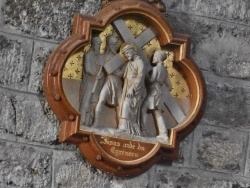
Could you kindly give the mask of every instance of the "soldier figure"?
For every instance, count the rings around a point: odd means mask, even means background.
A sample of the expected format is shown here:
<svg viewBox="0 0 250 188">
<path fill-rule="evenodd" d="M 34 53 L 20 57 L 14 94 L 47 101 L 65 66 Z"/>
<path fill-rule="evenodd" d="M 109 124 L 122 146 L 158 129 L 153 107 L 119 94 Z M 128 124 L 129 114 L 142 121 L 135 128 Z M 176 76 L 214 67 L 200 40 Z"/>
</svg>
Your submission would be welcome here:
<svg viewBox="0 0 250 188">
<path fill-rule="evenodd" d="M 110 119 L 115 119 L 117 120 L 119 118 L 110 118 L 109 114 L 105 111 L 105 105 L 109 105 L 111 107 L 116 108 L 116 113 L 118 116 L 119 107 L 119 103 L 121 98 L 122 88 L 122 84 L 123 68 L 123 64 L 111 73 L 109 73 L 107 77 L 104 85 L 100 93 L 99 100 L 96 106 L 95 113 L 95 121 L 93 126 L 95 127 L 102 126 L 107 127 L 107 126 L 115 128 L 117 127 L 117 122 L 113 126 L 112 120 L 107 120 Z M 107 47 L 105 55 L 105 60 L 104 64 L 106 64 L 117 54 L 118 46 L 118 39 L 112 35 L 107 38 Z"/>
<path fill-rule="evenodd" d="M 158 134 L 157 139 L 160 141 L 164 141 L 168 140 L 167 130 L 166 127 L 166 123 L 163 118 L 162 114 L 164 103 L 164 94 L 162 88 L 165 87 L 171 88 L 171 84 L 169 80 L 168 79 L 168 75 L 165 67 L 164 66 L 164 61 L 167 57 L 166 52 L 160 50 L 155 52 L 153 58 L 153 62 L 151 62 L 157 66 L 153 67 L 152 74 L 150 78 L 148 89 L 148 92 L 144 102 L 143 101 L 142 110 L 142 115 L 141 113 L 142 123 L 145 129 L 146 129 L 147 117 L 147 110 L 152 110 L 156 120 L 156 125 L 158 130 Z"/>
<path fill-rule="evenodd" d="M 80 109 L 82 120 L 82 124 L 86 126 L 90 126 L 93 124 L 94 118 L 94 110 L 99 98 L 99 94 L 104 84 L 105 79 L 103 69 L 103 56 L 100 52 L 101 41 L 99 37 L 94 37 L 91 42 L 91 47 L 89 51 L 85 54 L 84 61 L 84 72 L 82 85 L 80 91 Z"/>
</svg>

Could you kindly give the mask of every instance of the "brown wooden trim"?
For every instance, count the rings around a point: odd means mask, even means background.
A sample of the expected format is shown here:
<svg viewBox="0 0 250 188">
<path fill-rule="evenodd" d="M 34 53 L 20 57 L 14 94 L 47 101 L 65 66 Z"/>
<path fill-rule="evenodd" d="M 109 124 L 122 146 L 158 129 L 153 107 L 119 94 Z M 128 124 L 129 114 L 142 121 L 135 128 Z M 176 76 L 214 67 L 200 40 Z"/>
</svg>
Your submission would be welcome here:
<svg viewBox="0 0 250 188">
<path fill-rule="evenodd" d="M 71 36 L 60 44 L 56 50 L 51 55 L 46 64 L 44 75 L 44 93 L 52 109 L 61 122 L 60 127 L 60 132 L 59 141 L 72 143 L 77 145 L 84 156 L 89 161 L 95 166 L 101 169 L 117 175 L 124 176 L 131 175 L 129 176 L 137 175 L 145 171 L 162 158 L 169 160 L 176 160 L 178 157 L 178 153 L 180 141 L 184 139 L 189 134 L 194 130 L 200 120 L 205 108 L 206 96 L 206 92 L 204 80 L 201 73 L 193 60 L 189 58 L 190 48 L 190 37 L 185 35 L 180 35 L 174 34 L 163 14 L 160 13 L 157 8 L 151 6 L 151 4 L 144 1 L 134 0 L 123 0 L 119 1 L 112 1 L 109 5 L 104 7 L 96 16 L 89 16 L 78 14 L 74 16 L 73 31 Z M 191 93 L 191 106 L 186 118 L 177 126 L 169 130 L 170 140 L 170 144 L 162 144 L 160 149 L 155 150 L 155 153 L 144 158 L 133 164 L 123 163 L 123 164 L 102 152 L 95 142 L 93 133 L 79 129 L 80 125 L 81 114 L 70 105 L 64 93 L 62 83 L 62 76 L 63 68 L 68 58 L 77 51 L 87 45 L 91 39 L 91 30 L 97 30 L 102 31 L 106 26 L 116 19 L 123 15 L 128 15 L 130 14 L 137 14 L 143 17 L 153 28 L 157 34 L 157 38 L 163 48 L 171 49 L 174 53 L 175 59 L 175 65 L 179 67 L 183 72 Z"/>
</svg>

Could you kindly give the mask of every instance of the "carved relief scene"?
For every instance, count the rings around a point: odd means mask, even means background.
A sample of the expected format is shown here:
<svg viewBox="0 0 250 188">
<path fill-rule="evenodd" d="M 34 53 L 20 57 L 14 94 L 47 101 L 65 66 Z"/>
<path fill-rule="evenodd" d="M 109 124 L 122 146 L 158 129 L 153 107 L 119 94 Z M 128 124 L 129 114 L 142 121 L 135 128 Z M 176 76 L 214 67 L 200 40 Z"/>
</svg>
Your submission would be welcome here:
<svg viewBox="0 0 250 188">
<path fill-rule="evenodd" d="M 189 109 L 191 96 L 189 92 L 189 87 L 181 71 L 176 64 L 173 49 L 167 46 L 162 47 L 152 26 L 147 23 L 142 17 L 133 14 L 120 17 L 112 22 L 102 31 L 93 29 L 91 39 L 88 46 L 84 47 L 69 57 L 64 67 L 62 81 L 64 92 L 68 101 L 81 115 L 81 122 L 80 129 L 91 131 L 96 133 L 135 139 L 140 138 L 168 144 L 168 129 L 175 127 L 183 121 Z"/>
</svg>

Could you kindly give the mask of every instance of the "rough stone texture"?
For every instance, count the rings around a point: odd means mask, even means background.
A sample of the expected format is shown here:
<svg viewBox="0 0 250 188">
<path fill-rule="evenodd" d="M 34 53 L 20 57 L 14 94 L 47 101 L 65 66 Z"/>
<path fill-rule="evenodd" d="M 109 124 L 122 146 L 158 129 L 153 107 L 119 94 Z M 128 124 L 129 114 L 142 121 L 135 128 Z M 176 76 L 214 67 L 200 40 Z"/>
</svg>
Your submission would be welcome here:
<svg viewBox="0 0 250 188">
<path fill-rule="evenodd" d="M 55 188 L 70 188 L 68 187 L 76 188 L 80 187 L 93 188 L 109 188 L 110 186 L 110 181 L 112 177 L 112 176 L 95 169 L 95 168 L 91 167 L 88 163 L 84 162 L 79 153 L 73 152 L 54 151 L 53 157 L 54 161 L 54 169 L 55 174 L 54 185 Z"/>
<path fill-rule="evenodd" d="M 199 19 L 198 24 L 196 21 L 194 30 L 197 31 L 196 36 L 200 36 L 195 39 L 195 45 L 193 49 L 194 55 L 195 60 L 200 64 L 203 69 L 212 71 L 219 75 L 224 76 L 229 76 L 239 78 L 250 78 L 250 62 L 249 58 L 250 44 L 250 40 L 249 36 L 250 32 L 250 29 L 244 29 L 243 27 L 230 24 L 228 24 L 213 22 L 208 23 L 204 27 L 203 21 Z M 198 32 L 203 32 L 197 28 L 200 27 L 209 29 L 206 35 L 205 33 L 204 39 L 200 38 L 203 36 Z M 193 27 L 193 25 L 190 26 Z"/>
<path fill-rule="evenodd" d="M 246 165 L 245 172 L 245 176 L 250 178 L 250 138 L 249 140 L 250 136 L 250 135 L 247 136 L 249 136 L 248 140 L 249 138 L 248 146 L 246 154 L 247 156 Z"/>
<path fill-rule="evenodd" d="M 22 0 L 18 1 L 6 0 L 6 1 L 2 8 L 3 14 L 3 28 L 6 29 L 10 28 L 14 28 L 14 30 L 22 33 L 49 39 L 61 40 L 65 38 L 70 35 L 73 15 L 77 13 L 82 13 L 91 15 L 95 14 L 100 7 L 100 0 L 74 0 L 70 1 L 66 0 L 54 0 L 50 1 L 44 0 Z"/>
<path fill-rule="evenodd" d="M 210 74 L 204 74 L 207 84 L 207 104 L 205 114 L 203 120 L 207 123 L 211 125 L 218 125 L 232 128 L 242 130 L 249 130 L 250 116 L 249 117 L 250 111 L 250 81 L 244 81 L 228 79 L 221 78 Z"/>
<path fill-rule="evenodd" d="M 156 177 L 157 177 L 156 181 L 155 182 L 154 188 L 246 188 L 250 186 L 250 182 L 246 180 L 242 180 L 238 179 L 238 177 L 227 178 L 221 174 L 212 173 L 204 172 L 193 170 L 184 170 L 180 168 L 174 168 L 168 169 L 160 167 L 157 171 Z"/>
<path fill-rule="evenodd" d="M 151 187 L 150 184 L 150 179 L 154 179 L 156 177 L 150 177 L 150 171 L 134 178 L 116 178 L 116 177 L 111 181 L 111 185 L 110 188 L 126 188 L 135 187 L 146 188 Z"/>
<path fill-rule="evenodd" d="M 81 155 L 77 152 L 54 151 L 53 157 L 54 161 L 55 176 L 54 187 L 67 188 L 71 187 L 102 188 L 129 188 L 131 187 L 150 188 L 154 185 L 155 167 L 152 168 L 147 172 L 139 176 L 132 178 L 126 178 L 114 177 L 109 174 L 101 172 L 101 171 L 96 169 L 86 162 L 84 163 Z"/>
<path fill-rule="evenodd" d="M 166 6 L 167 13 L 169 11 L 177 11 L 177 12 L 181 11 L 182 2 L 178 0 L 162 0 L 162 1 Z"/>
<path fill-rule="evenodd" d="M 0 140 L 0 187 L 23 187 L 21 188 L 33 187 L 42 188 L 50 186 L 51 176 L 51 158 L 52 152 L 46 151 L 39 149 L 27 146 L 18 145 L 13 143 L 8 143 Z"/>
<path fill-rule="evenodd" d="M 30 188 L 34 187 L 59 188 L 128 188 L 132 187 L 163 188 L 250 188 L 250 127 L 250 67 L 249 54 L 250 50 L 249 1 L 245 0 L 234 1 L 230 0 L 209 1 L 193 0 L 163 0 L 167 8 L 166 16 L 168 21 L 176 33 L 189 34 L 192 38 L 191 56 L 203 71 L 207 85 L 208 97 L 206 111 L 201 123 L 195 131 L 180 144 L 180 159 L 172 163 L 159 163 L 140 176 L 132 178 L 119 178 L 98 170 L 85 161 L 77 150 L 75 145 L 58 144 L 59 124 L 57 119 L 42 95 L 42 74 L 45 62 L 53 49 L 64 39 L 70 35 L 73 15 L 77 13 L 95 14 L 100 7 L 101 0 L 21 0 L 17 1 L 7 0 L 0 0 L 0 117 L 0 187 L 7 188 Z"/>
<path fill-rule="evenodd" d="M 238 78 L 250 79 L 250 62 L 249 58 L 250 44 L 250 28 L 239 25 L 202 18 L 191 16 L 187 14 L 181 16 L 178 14 L 168 14 L 167 18 L 174 29 L 175 32 L 183 34 L 189 34 L 192 38 L 192 55 L 195 61 L 201 69 L 210 71 L 215 73 L 221 76 L 228 76 Z"/>
<path fill-rule="evenodd" d="M 36 142 L 47 143 L 52 143 L 57 140 L 58 130 L 58 122 L 51 112 L 48 107 L 44 100 L 38 97 L 30 95 L 15 95 L 15 93 L 11 93 L 6 90 L 0 90 L 0 100 L 2 103 L 0 106 L 0 111 L 1 115 L 0 122 L 0 132 L 6 134 L 15 135 L 17 139 L 23 139 Z"/>
<path fill-rule="evenodd" d="M 191 153 L 192 149 L 193 137 L 194 136 L 192 132 L 191 134 L 180 143 L 179 156 L 178 160 L 173 162 L 173 166 L 178 166 L 182 165 L 184 166 L 188 166 L 190 163 L 192 152 Z"/>
<path fill-rule="evenodd" d="M 55 45 L 53 44 L 42 42 L 36 42 L 34 46 L 34 51 L 32 60 L 29 87 L 29 91 L 35 93 L 43 93 L 43 86 L 42 82 L 43 76 L 43 71 L 45 67 L 45 64 L 49 57 L 55 47 Z"/>
<path fill-rule="evenodd" d="M 248 0 L 240 0 L 236 1 L 232 0 L 224 0 L 212 1 L 192 0 L 185 0 L 184 2 L 183 11 L 188 13 L 209 17 L 217 18 L 225 20 L 230 20 L 245 23 L 249 25 L 250 23 L 250 1 Z"/>
<path fill-rule="evenodd" d="M 29 80 L 30 65 L 32 49 L 33 44 L 32 41 L 8 35 L 5 35 L 0 32 L 0 86 L 6 87 L 20 90 L 25 91 L 27 90 L 27 85 Z"/>
<path fill-rule="evenodd" d="M 200 168 L 208 169 L 214 171 L 222 171 L 232 173 L 238 173 L 242 174 L 244 167 L 243 168 L 244 162 L 244 151 L 246 150 L 247 140 L 247 135 L 237 131 L 221 129 L 217 127 L 210 127 L 206 125 L 206 127 L 198 128 L 196 129 L 195 134 L 194 146 L 193 161 L 194 165 L 196 165 Z"/>
</svg>

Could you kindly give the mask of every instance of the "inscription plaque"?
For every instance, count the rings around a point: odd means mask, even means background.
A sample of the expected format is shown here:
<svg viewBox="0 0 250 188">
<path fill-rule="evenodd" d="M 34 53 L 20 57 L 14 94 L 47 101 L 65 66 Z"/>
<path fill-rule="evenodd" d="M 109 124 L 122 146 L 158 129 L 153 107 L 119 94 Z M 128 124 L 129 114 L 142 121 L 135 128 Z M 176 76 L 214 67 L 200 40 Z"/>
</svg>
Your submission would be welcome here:
<svg viewBox="0 0 250 188">
<path fill-rule="evenodd" d="M 60 44 L 56 50 L 52 53 L 46 65 L 44 76 L 44 87 L 45 95 L 52 109 L 61 121 L 59 141 L 76 144 L 85 158 L 96 167 L 118 176 L 133 176 L 142 173 L 161 159 L 174 160 L 178 158 L 179 143 L 196 127 L 204 111 L 206 93 L 204 82 L 201 73 L 195 64 L 189 57 L 190 37 L 182 35 L 178 35 L 173 32 L 164 16 L 164 5 L 161 1 L 125 0 L 104 1 L 103 8 L 94 16 L 88 16 L 80 14 L 75 15 L 72 35 Z"/>
</svg>

